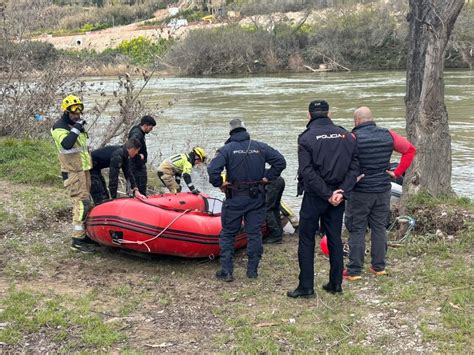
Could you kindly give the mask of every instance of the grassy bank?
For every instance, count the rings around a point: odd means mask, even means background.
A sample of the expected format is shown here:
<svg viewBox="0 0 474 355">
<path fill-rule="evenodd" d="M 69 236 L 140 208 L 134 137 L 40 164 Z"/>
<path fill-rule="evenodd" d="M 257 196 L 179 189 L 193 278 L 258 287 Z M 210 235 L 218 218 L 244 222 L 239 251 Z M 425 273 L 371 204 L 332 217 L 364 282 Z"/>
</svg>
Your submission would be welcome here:
<svg viewBox="0 0 474 355">
<path fill-rule="evenodd" d="M 344 295 L 339 297 L 323 293 L 318 287 L 327 280 L 328 261 L 319 253 L 316 261 L 318 297 L 310 300 L 290 300 L 284 293 L 297 285 L 297 236 L 285 235 L 283 244 L 266 246 L 258 280 L 251 281 L 245 278 L 246 255 L 244 249 L 236 254 L 236 282 L 223 284 L 212 277 L 219 266 L 218 260 L 189 260 L 169 257 L 133 256 L 106 247 L 92 255 L 78 254 L 69 250 L 69 200 L 64 191 L 57 183 L 46 178 L 30 183 L 35 175 L 47 177 L 47 164 L 22 171 L 24 180 L 3 173 L 0 179 L 0 350 L 7 353 L 26 352 L 109 352 L 132 353 L 155 352 L 243 352 L 247 353 L 292 352 L 447 352 L 473 352 L 473 336 L 472 247 L 473 241 L 472 216 L 474 209 L 470 202 L 444 201 L 450 209 L 466 215 L 466 226 L 451 238 L 430 231 L 413 237 L 409 243 L 389 250 L 388 277 L 377 278 L 365 272 L 360 283 L 344 283 Z M 5 163 L 13 164 L 43 145 L 17 142 L 23 153 L 0 160 L 0 171 L 4 171 Z M 2 156 L 6 145 L 5 141 L 0 141 Z"/>
</svg>

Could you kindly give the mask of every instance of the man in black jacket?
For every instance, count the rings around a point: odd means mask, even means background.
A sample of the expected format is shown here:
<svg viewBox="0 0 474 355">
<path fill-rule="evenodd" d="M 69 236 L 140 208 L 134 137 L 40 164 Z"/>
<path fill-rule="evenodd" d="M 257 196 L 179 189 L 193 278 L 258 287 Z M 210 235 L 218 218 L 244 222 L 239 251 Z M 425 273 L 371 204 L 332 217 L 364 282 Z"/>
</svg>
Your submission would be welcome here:
<svg viewBox="0 0 474 355">
<path fill-rule="evenodd" d="M 133 126 L 129 133 L 128 138 L 135 138 L 139 140 L 141 144 L 141 148 L 137 155 L 133 158 L 131 158 L 130 165 L 131 171 L 133 175 L 139 191 L 141 194 L 146 196 L 147 184 L 147 169 L 146 165 L 148 156 L 145 138 L 145 135 L 151 132 L 156 125 L 155 119 L 152 116 L 146 115 L 142 117 L 139 125 Z"/>
<path fill-rule="evenodd" d="M 330 119 L 329 104 L 323 100 L 310 102 L 308 115 L 309 121 L 307 128 L 298 138 L 298 168 L 299 192 L 304 191 L 303 201 L 300 211 L 300 216 L 298 256 L 300 271 L 298 287 L 293 291 L 288 292 L 287 296 L 292 298 L 303 297 L 314 297 L 314 260 L 315 236 L 319 229 L 319 220 L 321 219 L 322 226 L 327 235 L 330 261 L 330 269 L 329 282 L 323 286 L 324 290 L 330 293 L 342 293 L 343 253 L 341 234 L 344 206 L 344 198 L 353 188 L 357 180 L 358 172 L 358 163 L 356 151 L 356 143 L 354 137 L 344 129 L 335 125 Z"/>
<path fill-rule="evenodd" d="M 120 169 L 123 171 L 125 179 L 130 182 L 131 188 L 135 195 L 139 192 L 133 176 L 130 171 L 129 158 L 135 157 L 138 153 L 141 147 L 141 142 L 134 138 L 130 138 L 124 145 L 113 145 L 103 147 L 92 152 L 93 167 L 91 171 L 91 194 L 95 204 L 98 204 L 109 198 L 115 199 L 117 197 L 118 181 Z M 104 168 L 109 168 L 109 193 L 107 190 L 105 180 L 101 172 Z"/>
</svg>

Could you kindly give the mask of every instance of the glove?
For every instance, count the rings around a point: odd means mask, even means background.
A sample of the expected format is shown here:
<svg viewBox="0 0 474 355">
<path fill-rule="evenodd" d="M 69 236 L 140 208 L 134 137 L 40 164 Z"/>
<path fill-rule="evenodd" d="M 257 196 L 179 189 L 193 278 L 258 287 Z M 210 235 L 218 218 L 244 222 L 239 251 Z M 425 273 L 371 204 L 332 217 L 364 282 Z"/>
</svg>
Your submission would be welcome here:
<svg viewBox="0 0 474 355">
<path fill-rule="evenodd" d="M 85 132 L 84 126 L 86 123 L 86 121 L 84 120 L 80 120 L 76 122 L 76 123 L 72 126 L 77 129 L 81 132 Z"/>
<path fill-rule="evenodd" d="M 177 189 L 177 191 L 178 193 L 182 191 L 182 186 L 179 185 Z"/>
<path fill-rule="evenodd" d="M 196 195 L 200 194 L 200 191 L 198 189 L 194 189 L 192 192 L 192 194 Z"/>
</svg>

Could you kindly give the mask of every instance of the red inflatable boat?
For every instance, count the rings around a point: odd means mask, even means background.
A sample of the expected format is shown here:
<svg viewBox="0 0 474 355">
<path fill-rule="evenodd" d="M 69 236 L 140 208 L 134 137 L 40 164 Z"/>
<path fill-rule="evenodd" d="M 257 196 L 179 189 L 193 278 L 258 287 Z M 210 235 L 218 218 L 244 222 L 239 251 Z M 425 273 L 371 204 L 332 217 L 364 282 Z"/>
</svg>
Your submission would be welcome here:
<svg viewBox="0 0 474 355">
<path fill-rule="evenodd" d="M 104 245 L 142 252 L 172 255 L 186 257 L 211 257 L 219 255 L 219 236 L 221 229 L 221 213 L 222 201 L 210 197 L 204 194 L 197 195 L 187 192 L 186 193 L 168 194 L 151 196 L 145 199 L 137 198 L 121 198 L 106 202 L 93 208 L 86 221 L 86 231 L 88 236 L 99 243 Z M 247 244 L 246 233 L 242 229 L 236 238 L 235 248 L 241 248 Z M 266 231 L 263 225 L 262 232 Z"/>
</svg>

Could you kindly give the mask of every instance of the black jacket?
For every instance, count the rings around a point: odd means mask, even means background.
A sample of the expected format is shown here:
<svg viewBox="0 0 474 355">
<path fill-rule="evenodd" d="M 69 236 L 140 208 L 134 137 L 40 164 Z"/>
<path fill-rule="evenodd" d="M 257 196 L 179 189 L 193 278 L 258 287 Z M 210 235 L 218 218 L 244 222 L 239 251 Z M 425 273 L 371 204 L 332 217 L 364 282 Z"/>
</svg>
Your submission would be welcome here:
<svg viewBox="0 0 474 355">
<path fill-rule="evenodd" d="M 134 158 L 130 160 L 132 169 L 135 168 L 139 169 L 144 167 L 146 166 L 148 154 L 147 151 L 145 136 L 146 133 L 142 130 L 140 125 L 137 125 L 132 127 L 129 133 L 128 138 L 128 139 L 133 138 L 135 138 L 139 140 L 141 144 L 141 147 L 138 153 Z M 143 160 L 141 159 L 140 154 L 144 156 Z"/>
<path fill-rule="evenodd" d="M 218 187 L 223 184 L 221 173 L 226 168 L 227 181 L 233 184 L 245 183 L 257 183 L 265 177 L 271 181 L 277 178 L 286 167 L 286 162 L 284 157 L 277 150 L 262 142 L 251 140 L 247 131 L 243 128 L 234 130 L 224 146 L 218 149 L 216 157 L 212 160 L 207 169 L 209 177 L 209 181 L 213 186 Z M 270 165 L 270 169 L 265 169 L 266 162 Z"/>
<path fill-rule="evenodd" d="M 117 198 L 118 180 L 120 169 L 122 169 L 126 180 L 129 180 L 132 188 L 137 187 L 133 176 L 130 171 L 129 157 L 128 152 L 124 145 L 115 145 L 111 146 L 108 146 L 92 151 L 93 170 L 99 171 L 105 168 L 109 168 L 109 189 L 111 198 Z"/>
<path fill-rule="evenodd" d="M 345 197 L 352 190 L 356 182 L 359 171 L 355 139 L 351 134 L 341 127 L 334 125 L 332 121 L 328 118 L 318 118 L 312 120 L 308 123 L 307 128 L 298 138 L 298 174 L 299 184 L 302 184 L 305 192 L 317 195 L 325 200 L 330 198 L 334 190 L 343 189 Z"/>
</svg>

